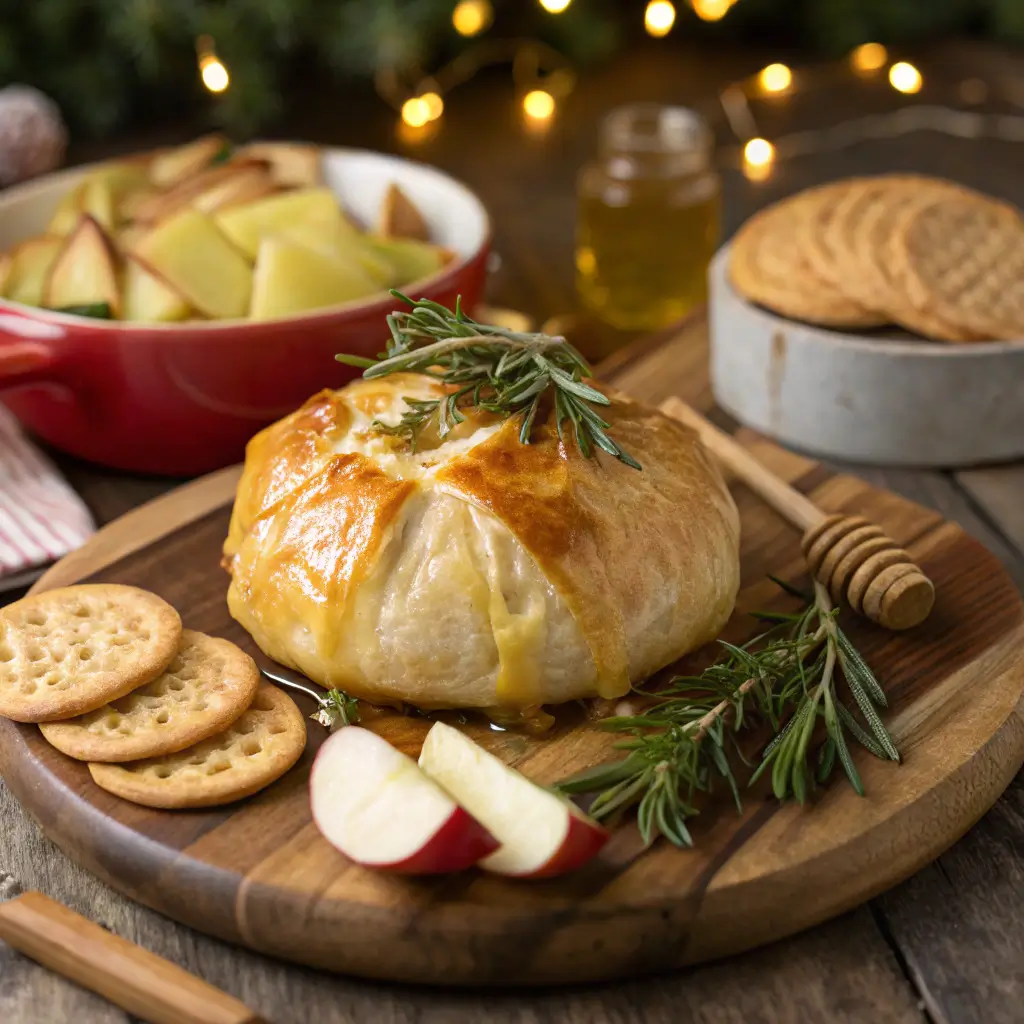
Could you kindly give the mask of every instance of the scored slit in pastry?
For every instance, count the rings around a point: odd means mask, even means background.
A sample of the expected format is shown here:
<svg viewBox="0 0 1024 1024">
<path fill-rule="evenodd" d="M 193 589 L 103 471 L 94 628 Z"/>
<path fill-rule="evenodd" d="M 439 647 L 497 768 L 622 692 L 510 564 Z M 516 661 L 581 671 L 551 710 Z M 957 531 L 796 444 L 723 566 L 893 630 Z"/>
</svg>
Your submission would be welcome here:
<svg viewBox="0 0 1024 1024">
<path fill-rule="evenodd" d="M 404 397 L 430 399 L 444 395 L 444 386 L 426 375 L 398 373 L 315 395 L 299 410 L 261 432 L 249 443 L 224 552 L 230 579 L 229 611 L 268 656 L 322 684 L 379 703 L 407 702 L 428 709 L 470 707 L 519 710 L 581 698 L 622 696 L 637 681 L 718 635 L 732 611 L 739 581 L 737 512 L 730 493 L 693 431 L 657 412 L 602 387 L 613 403 L 602 410 L 618 443 L 642 464 L 640 472 L 601 452 L 585 458 L 570 439 L 560 442 L 551 412 L 535 421 L 530 445 L 519 441 L 520 415 L 504 419 L 475 407 L 444 440 L 426 430 L 413 451 L 406 440 L 373 427 L 374 421 L 395 425 L 407 408 Z"/>
</svg>

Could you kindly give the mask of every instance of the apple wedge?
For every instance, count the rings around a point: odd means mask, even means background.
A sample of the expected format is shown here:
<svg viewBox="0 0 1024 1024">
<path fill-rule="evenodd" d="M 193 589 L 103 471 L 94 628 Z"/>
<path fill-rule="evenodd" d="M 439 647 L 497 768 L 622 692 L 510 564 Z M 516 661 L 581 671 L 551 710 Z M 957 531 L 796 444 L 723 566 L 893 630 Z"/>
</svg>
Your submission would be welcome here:
<svg viewBox="0 0 1024 1024">
<path fill-rule="evenodd" d="M 154 227 L 135 244 L 131 254 L 200 313 L 211 318 L 244 317 L 248 311 L 252 284 L 252 270 L 247 260 L 224 236 L 209 217 L 194 209 L 184 209 Z"/>
<path fill-rule="evenodd" d="M 353 224 L 347 219 L 339 208 L 336 217 L 313 221 L 299 221 L 283 227 L 276 232 L 276 236 L 295 242 L 315 251 L 350 264 L 354 261 L 373 282 L 376 290 L 383 290 L 389 287 L 395 274 L 395 268 L 370 245 Z"/>
<path fill-rule="evenodd" d="M 396 183 L 391 183 L 385 193 L 378 225 L 378 235 L 387 238 L 406 238 L 427 242 L 430 238 L 430 232 L 426 221 L 420 211 Z"/>
<path fill-rule="evenodd" d="M 290 143 L 256 142 L 241 147 L 236 151 L 235 158 L 243 160 L 249 158 L 261 160 L 268 163 L 272 179 L 276 186 L 292 188 L 305 188 L 318 186 L 323 183 L 320 150 L 314 145 Z"/>
<path fill-rule="evenodd" d="M 60 237 L 66 237 L 76 226 L 82 211 L 82 198 L 85 184 L 80 184 L 62 196 L 50 219 L 46 230 L 47 234 Z"/>
<path fill-rule="evenodd" d="M 106 304 L 114 318 L 119 317 L 121 304 L 113 253 L 105 233 L 95 219 L 87 214 L 83 214 L 77 226 L 65 241 L 64 245 L 50 268 L 42 293 L 42 304 L 49 308 L 59 310 L 67 307 Z"/>
<path fill-rule="evenodd" d="M 391 268 L 390 287 L 400 287 L 435 274 L 452 258 L 453 254 L 445 248 L 413 239 L 383 238 L 376 236 L 365 236 L 364 240 L 370 251 L 388 264 Z"/>
<path fill-rule="evenodd" d="M 239 205 L 263 198 L 276 190 L 269 173 L 264 167 L 258 166 L 247 167 L 239 166 L 234 173 L 225 179 L 210 186 L 195 196 L 190 205 L 208 214 L 220 209 Z"/>
<path fill-rule="evenodd" d="M 11 281 L 14 263 L 13 256 L 9 253 L 0 254 L 0 296 L 6 295 L 7 288 Z"/>
<path fill-rule="evenodd" d="M 355 246 L 360 237 L 354 225 L 346 219 L 339 208 L 335 207 L 334 211 L 322 218 L 314 220 L 299 220 L 282 226 L 273 233 L 278 237 L 284 237 L 330 256 L 346 259 L 353 258 Z"/>
<path fill-rule="evenodd" d="M 426 736 L 418 765 L 475 818 L 501 843 L 499 850 L 480 861 L 479 867 L 496 874 L 527 878 L 551 877 L 573 870 L 593 858 L 608 839 L 609 833 L 567 800 L 539 786 L 486 751 L 461 732 L 437 721 Z"/>
<path fill-rule="evenodd" d="M 146 322 L 161 322 L 180 321 L 189 317 L 190 307 L 180 295 L 152 273 L 133 256 L 125 256 L 122 295 L 123 316 L 126 320 Z"/>
<path fill-rule="evenodd" d="M 116 210 L 119 220 L 132 222 L 141 220 L 139 210 L 145 210 L 149 204 L 166 193 L 152 187 L 146 186 L 131 191 L 122 196 L 118 201 Z"/>
<path fill-rule="evenodd" d="M 127 159 L 108 162 L 96 168 L 89 177 L 89 181 L 98 180 L 104 182 L 110 190 L 116 202 L 133 190 L 145 187 L 149 180 L 148 162 L 141 159 Z"/>
<path fill-rule="evenodd" d="M 12 251 L 13 263 L 6 293 L 8 298 L 27 305 L 37 306 L 41 303 L 47 275 L 53 263 L 64 244 L 64 240 L 59 237 L 44 235 L 24 241 Z"/>
<path fill-rule="evenodd" d="M 149 178 L 152 183 L 160 188 L 169 188 L 209 165 L 229 144 L 228 140 L 220 134 L 212 134 L 200 138 L 188 144 L 159 153 L 152 160 L 149 166 Z"/>
<path fill-rule="evenodd" d="M 111 232 L 115 224 L 115 217 L 114 196 L 109 182 L 101 177 L 92 177 L 85 182 L 82 192 L 81 205 L 82 212 L 89 215 L 106 232 Z"/>
<path fill-rule="evenodd" d="M 155 224 L 188 205 L 203 209 L 194 200 L 215 188 L 228 184 L 249 170 L 265 170 L 265 165 L 255 164 L 250 166 L 219 164 L 204 169 L 182 180 L 170 190 L 153 194 L 137 204 L 133 211 L 134 220 Z"/>
<path fill-rule="evenodd" d="M 409 758 L 375 733 L 357 726 L 347 726 L 332 734 L 318 751 L 310 776 L 309 788 L 312 817 L 324 837 L 350 860 L 370 868 L 408 874 L 431 874 L 459 871 L 471 866 L 497 849 L 497 841 Z"/>
<path fill-rule="evenodd" d="M 115 247 L 120 253 L 130 252 L 135 246 L 153 227 L 143 223 L 130 223 L 118 229 L 113 236 Z"/>
<path fill-rule="evenodd" d="M 337 198 L 328 188 L 296 190 L 275 195 L 250 203 L 218 211 L 214 216 L 217 226 L 238 249 L 255 259 L 260 242 L 265 236 L 278 233 L 297 223 L 335 220 L 341 216 Z"/>
<path fill-rule="evenodd" d="M 343 260 L 314 250 L 285 238 L 267 237 L 260 245 L 254 272 L 251 304 L 249 313 L 250 319 L 264 320 L 287 316 L 307 310 L 340 304 L 377 292 L 380 288 L 355 259 Z"/>
</svg>

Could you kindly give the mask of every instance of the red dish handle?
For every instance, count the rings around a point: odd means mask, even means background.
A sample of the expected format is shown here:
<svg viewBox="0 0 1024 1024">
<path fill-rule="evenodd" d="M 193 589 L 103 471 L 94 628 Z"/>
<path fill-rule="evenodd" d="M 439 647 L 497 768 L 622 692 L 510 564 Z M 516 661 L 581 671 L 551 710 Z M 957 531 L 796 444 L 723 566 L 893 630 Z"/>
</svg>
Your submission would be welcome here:
<svg viewBox="0 0 1024 1024">
<path fill-rule="evenodd" d="M 0 390 L 49 379 L 56 360 L 50 350 L 38 343 L 22 342 L 5 343 L 0 342 Z"/>
<path fill-rule="evenodd" d="M 66 333 L 62 327 L 15 312 L 0 301 L 0 390 L 45 380 L 52 379 L 52 370 L 58 361 L 55 352 L 46 342 L 65 337 Z"/>
</svg>

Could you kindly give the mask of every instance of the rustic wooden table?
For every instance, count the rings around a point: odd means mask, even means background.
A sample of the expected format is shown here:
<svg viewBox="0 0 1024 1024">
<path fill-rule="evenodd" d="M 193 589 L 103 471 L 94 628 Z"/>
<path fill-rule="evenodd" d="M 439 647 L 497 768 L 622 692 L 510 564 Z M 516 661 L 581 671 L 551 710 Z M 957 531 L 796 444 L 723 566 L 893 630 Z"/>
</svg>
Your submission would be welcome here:
<svg viewBox="0 0 1024 1024">
<path fill-rule="evenodd" d="M 839 919 L 759 951 L 671 976 L 595 988 L 539 993 L 454 992 L 389 986 L 334 977 L 274 962 L 196 934 L 124 899 L 70 861 L 45 838 L 0 783 L 0 874 L 45 892 L 240 997 L 272 1022 L 432 1024 L 443 1022 L 650 1022 L 976 1022 L 1007 1024 L 1024 1021 L 1024 776 L 1019 777 L 991 812 L 940 860 L 897 888 Z M 451 98 L 437 136 L 414 146 L 396 139 L 390 121 L 371 103 L 338 105 L 333 96 L 297 105 L 282 134 L 403 152 L 437 164 L 464 179 L 483 196 L 494 218 L 501 264 L 492 278 L 490 300 L 543 318 L 572 309 L 573 180 L 576 168 L 592 153 L 598 117 L 613 103 L 638 99 L 693 103 L 717 86 L 778 57 L 778 53 L 700 54 L 651 44 L 637 47 L 583 80 L 545 136 L 523 134 L 507 78 L 485 78 Z M 753 185 L 734 172 L 725 172 L 727 234 L 763 203 L 819 181 L 853 173 L 901 169 L 942 174 L 1024 204 L 1020 145 L 918 134 L 787 162 L 765 183 Z M 1024 589 L 1024 466 L 1010 466 L 949 473 L 843 467 L 941 512 L 988 545 Z M 0 1020 L 14 1024 L 127 1022 L 127 1015 L 0 945 Z M 173 482 L 115 474 L 62 458 L 61 465 L 103 523 L 167 489 Z M 927 80 L 955 92 L 956 83 L 973 77 L 1010 82 L 1024 70 L 1024 58 L 989 48 L 957 44 L 921 55 Z M 851 85 L 783 101 L 765 128 L 781 132 L 847 117 L 882 98 Z M 85 160 L 195 133 L 197 125 L 177 125 L 102 147 L 73 150 L 72 159 Z M 700 375 L 704 335 L 698 324 L 684 333 L 684 350 Z"/>
</svg>

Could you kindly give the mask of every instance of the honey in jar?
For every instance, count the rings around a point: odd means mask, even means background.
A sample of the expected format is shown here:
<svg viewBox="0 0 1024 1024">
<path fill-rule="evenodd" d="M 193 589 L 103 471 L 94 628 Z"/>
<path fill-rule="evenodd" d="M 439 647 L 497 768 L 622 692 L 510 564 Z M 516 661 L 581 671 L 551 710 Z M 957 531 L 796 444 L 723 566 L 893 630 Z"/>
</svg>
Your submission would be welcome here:
<svg viewBox="0 0 1024 1024">
<path fill-rule="evenodd" d="M 581 170 L 578 180 L 578 214 L 576 247 L 577 289 L 584 305 L 606 323 L 623 330 L 655 330 L 680 319 L 705 300 L 708 267 L 718 239 L 720 218 L 720 182 L 712 167 L 713 138 L 700 116 L 685 108 L 642 104 L 617 108 L 607 115 L 601 127 L 599 157 Z"/>
</svg>

